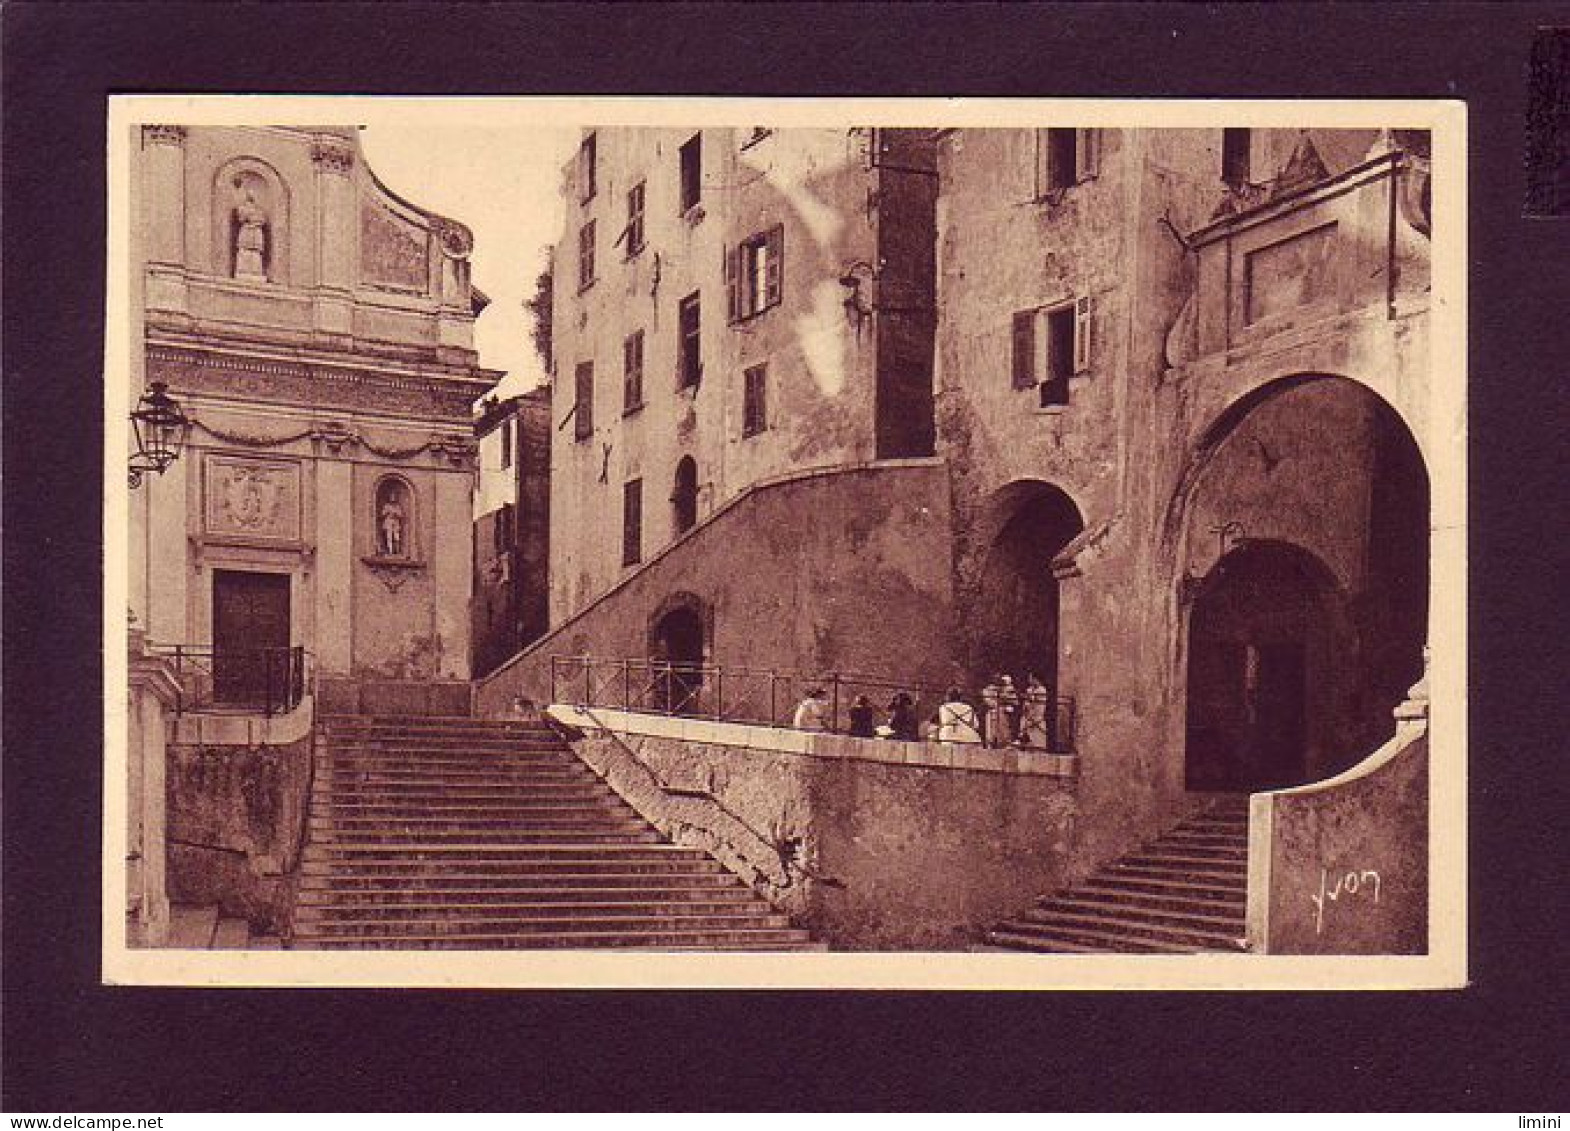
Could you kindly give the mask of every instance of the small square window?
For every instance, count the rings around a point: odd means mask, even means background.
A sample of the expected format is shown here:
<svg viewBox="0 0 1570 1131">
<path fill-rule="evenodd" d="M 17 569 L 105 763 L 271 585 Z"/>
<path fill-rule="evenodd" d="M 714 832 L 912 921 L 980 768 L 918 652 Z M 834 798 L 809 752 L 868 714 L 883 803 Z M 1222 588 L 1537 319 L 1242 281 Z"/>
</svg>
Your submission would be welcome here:
<svg viewBox="0 0 1570 1131">
<path fill-rule="evenodd" d="M 1091 300 L 1086 296 L 1056 307 L 1016 312 L 1012 318 L 1012 384 L 1017 389 L 1037 389 L 1041 407 L 1069 404 L 1070 377 L 1088 375 L 1091 355 Z"/>
<path fill-rule="evenodd" d="M 743 424 L 742 433 L 745 438 L 767 430 L 767 365 L 758 365 L 744 370 L 744 379 Z"/>
<path fill-rule="evenodd" d="M 1096 175 L 1099 167 L 1099 131 L 1085 128 L 1048 128 L 1037 130 L 1037 194 L 1041 196 L 1058 193 Z"/>
</svg>

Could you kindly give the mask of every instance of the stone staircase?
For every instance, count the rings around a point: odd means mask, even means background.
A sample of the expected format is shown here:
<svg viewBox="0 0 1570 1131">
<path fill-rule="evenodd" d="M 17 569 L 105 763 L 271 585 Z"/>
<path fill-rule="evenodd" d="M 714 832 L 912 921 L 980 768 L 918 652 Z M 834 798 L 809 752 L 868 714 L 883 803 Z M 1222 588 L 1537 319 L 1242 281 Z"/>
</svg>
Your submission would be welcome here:
<svg viewBox="0 0 1570 1131">
<path fill-rule="evenodd" d="M 988 949 L 1091 953 L 1185 953 L 1244 950 L 1248 812 L 1246 795 L 1223 795 L 1159 839 L 1106 866 L 1078 886 L 1040 901 L 1031 911 L 987 931 Z"/>
<path fill-rule="evenodd" d="M 458 949 L 635 947 L 665 949 L 744 950 L 817 950 L 809 938 L 709 855 L 671 844 L 584 765 L 547 724 L 454 718 L 337 716 L 320 720 L 308 840 L 303 854 L 292 947 L 309 949 Z"/>
</svg>

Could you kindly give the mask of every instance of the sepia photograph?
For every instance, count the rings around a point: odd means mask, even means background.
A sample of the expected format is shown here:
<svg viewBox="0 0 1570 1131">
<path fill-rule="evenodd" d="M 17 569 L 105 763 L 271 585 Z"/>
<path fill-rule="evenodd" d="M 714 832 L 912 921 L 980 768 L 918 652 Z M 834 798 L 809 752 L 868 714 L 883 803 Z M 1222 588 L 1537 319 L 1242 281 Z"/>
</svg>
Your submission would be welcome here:
<svg viewBox="0 0 1570 1131">
<path fill-rule="evenodd" d="M 111 99 L 106 420 L 104 978 L 128 984 L 1069 988 L 1457 987 L 1466 981 L 1465 107 L 1451 102 L 125 97 Z"/>
</svg>

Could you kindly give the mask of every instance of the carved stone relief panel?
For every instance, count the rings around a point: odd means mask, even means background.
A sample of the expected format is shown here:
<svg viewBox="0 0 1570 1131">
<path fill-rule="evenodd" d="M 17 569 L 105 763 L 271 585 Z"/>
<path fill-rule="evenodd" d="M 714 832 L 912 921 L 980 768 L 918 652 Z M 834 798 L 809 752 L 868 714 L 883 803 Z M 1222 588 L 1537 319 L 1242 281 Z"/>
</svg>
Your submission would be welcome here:
<svg viewBox="0 0 1570 1131">
<path fill-rule="evenodd" d="M 204 529 L 207 534 L 294 541 L 300 539 L 300 465 L 294 461 L 258 459 L 209 453 L 204 462 Z"/>
<path fill-rule="evenodd" d="M 370 285 L 423 293 L 428 287 L 427 233 L 420 227 L 368 201 L 361 209 L 361 273 L 363 281 Z"/>
</svg>

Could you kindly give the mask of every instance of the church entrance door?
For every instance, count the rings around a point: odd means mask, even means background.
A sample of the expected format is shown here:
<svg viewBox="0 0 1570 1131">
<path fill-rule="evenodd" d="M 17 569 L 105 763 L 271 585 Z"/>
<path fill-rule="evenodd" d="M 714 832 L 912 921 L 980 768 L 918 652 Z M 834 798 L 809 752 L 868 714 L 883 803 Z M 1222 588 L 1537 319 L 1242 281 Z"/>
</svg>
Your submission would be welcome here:
<svg viewBox="0 0 1570 1131">
<path fill-rule="evenodd" d="M 274 698 L 282 698 L 279 692 L 286 677 L 290 634 L 290 577 L 285 574 L 216 570 L 213 579 L 213 674 L 215 703 L 236 706 L 258 706 L 268 701 L 269 678 L 274 682 Z"/>
</svg>

